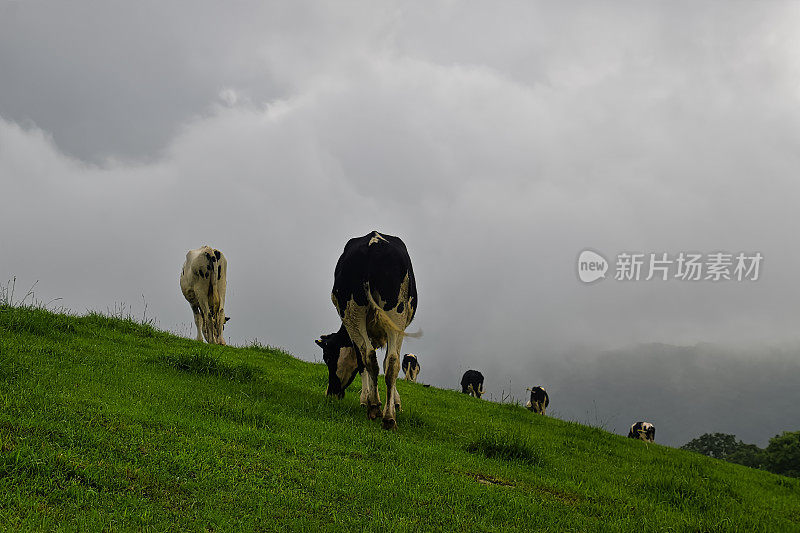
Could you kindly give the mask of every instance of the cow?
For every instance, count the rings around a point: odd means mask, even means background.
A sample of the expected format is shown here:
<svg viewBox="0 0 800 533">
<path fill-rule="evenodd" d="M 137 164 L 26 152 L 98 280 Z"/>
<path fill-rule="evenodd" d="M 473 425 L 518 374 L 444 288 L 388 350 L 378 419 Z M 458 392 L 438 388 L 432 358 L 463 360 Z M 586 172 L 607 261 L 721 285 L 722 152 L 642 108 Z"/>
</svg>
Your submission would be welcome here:
<svg viewBox="0 0 800 533">
<path fill-rule="evenodd" d="M 549 397 L 545 389 L 541 386 L 537 386 L 532 388 L 527 388 L 526 390 L 531 392 L 530 399 L 526 404 L 525 407 L 537 414 L 545 415 L 545 411 L 549 404 Z"/>
<path fill-rule="evenodd" d="M 639 439 L 648 442 L 653 443 L 655 438 L 655 428 L 652 423 L 639 421 L 633 424 L 630 429 L 628 436 L 630 438 Z"/>
<path fill-rule="evenodd" d="M 469 369 L 465 372 L 461 381 L 462 393 L 471 395 L 477 398 L 481 398 L 481 395 L 485 392 L 483 388 L 484 378 L 482 374 L 478 371 Z"/>
<path fill-rule="evenodd" d="M 342 322 L 340 329 L 332 334 L 324 335 L 315 341 L 323 350 L 323 359 L 328 368 L 327 396 L 343 398 L 346 389 L 359 372 L 362 376 L 361 404 L 366 406 L 368 419 L 373 420 L 381 413 L 383 429 L 397 430 L 396 413 L 401 407 L 400 397 L 396 389 L 396 382 L 400 367 L 400 351 L 405 336 L 419 337 L 422 333 L 408 334 L 404 332 L 413 319 L 418 305 L 416 283 L 410 258 L 406 246 L 400 238 L 374 231 L 364 236 L 352 238 L 347 242 L 335 268 L 331 298 Z M 386 405 L 382 408 L 378 387 L 379 368 L 375 350 L 387 346 L 383 365 L 386 387 Z"/>
<path fill-rule="evenodd" d="M 204 246 L 200 248 L 188 251 L 180 276 L 180 287 L 184 296 L 189 303 L 192 310 L 197 330 L 197 340 L 202 342 L 203 338 L 210 344 L 226 345 L 223 336 L 224 325 L 229 319 L 225 314 L 226 277 L 227 263 L 225 256 L 218 250 L 208 246 Z"/>
<path fill-rule="evenodd" d="M 402 368 L 405 375 L 405 379 L 409 381 L 416 382 L 418 374 L 421 368 L 418 362 L 416 354 L 409 353 L 404 355 L 402 362 Z"/>
</svg>

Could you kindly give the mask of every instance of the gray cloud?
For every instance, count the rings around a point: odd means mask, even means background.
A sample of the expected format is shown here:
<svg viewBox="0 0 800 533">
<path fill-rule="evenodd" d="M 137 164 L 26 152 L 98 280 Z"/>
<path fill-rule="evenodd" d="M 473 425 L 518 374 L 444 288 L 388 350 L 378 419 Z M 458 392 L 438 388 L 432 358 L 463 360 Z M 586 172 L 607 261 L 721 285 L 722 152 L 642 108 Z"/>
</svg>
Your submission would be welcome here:
<svg viewBox="0 0 800 533">
<path fill-rule="evenodd" d="M 793 4 L 629 6 L 522 4 L 512 6 L 376 4 L 329 8 L 313 3 L 282 5 L 242 4 L 224 11 L 216 3 L 49 6 L 6 2 L 0 26 L 0 81 L 0 275 L 37 286 L 43 300 L 59 296 L 72 310 L 105 309 L 120 301 L 141 309 L 142 295 L 161 326 L 190 334 L 191 315 L 178 290 L 178 272 L 186 250 L 208 243 L 224 250 L 229 260 L 228 337 L 236 343 L 253 339 L 287 348 L 306 360 L 318 357 L 314 336 L 338 328 L 329 297 L 333 268 L 346 239 L 376 229 L 403 237 L 409 248 L 419 283 L 420 307 L 415 323 L 426 335 L 404 347 L 420 354 L 423 381 L 454 387 L 466 368 L 481 368 L 495 393 L 510 380 L 516 397 L 554 361 L 575 348 L 587 353 L 638 343 L 776 343 L 795 340 L 798 253 L 791 223 L 800 191 L 797 179 L 799 61 L 795 57 L 798 10 Z M 575 276 L 575 259 L 585 246 L 613 257 L 617 252 L 760 251 L 765 258 L 761 280 L 752 283 L 604 282 L 584 287 Z M 564 413 L 584 413 L 584 408 L 561 395 Z M 563 372 L 581 372 L 579 362 Z"/>
</svg>

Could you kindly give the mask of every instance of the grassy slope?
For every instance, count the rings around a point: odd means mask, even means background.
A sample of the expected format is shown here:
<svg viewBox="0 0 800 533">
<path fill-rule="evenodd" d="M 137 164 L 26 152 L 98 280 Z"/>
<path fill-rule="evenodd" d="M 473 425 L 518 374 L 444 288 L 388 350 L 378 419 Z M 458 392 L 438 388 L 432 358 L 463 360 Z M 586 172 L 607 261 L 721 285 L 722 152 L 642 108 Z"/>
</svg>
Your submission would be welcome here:
<svg viewBox="0 0 800 533">
<path fill-rule="evenodd" d="M 453 392 L 402 382 L 398 386 L 404 405 L 397 434 L 380 430 L 379 422 L 369 422 L 358 404 L 358 379 L 342 402 L 325 400 L 326 367 L 303 362 L 277 350 L 210 346 L 166 334 L 133 322 L 95 315 L 73 317 L 32 309 L 0 307 L 0 526 L 9 529 L 242 530 L 388 530 L 452 530 L 487 531 L 513 529 L 561 531 L 800 531 L 800 482 L 679 450 L 633 441 L 595 428 L 534 415 L 518 406 L 487 403 Z"/>
</svg>

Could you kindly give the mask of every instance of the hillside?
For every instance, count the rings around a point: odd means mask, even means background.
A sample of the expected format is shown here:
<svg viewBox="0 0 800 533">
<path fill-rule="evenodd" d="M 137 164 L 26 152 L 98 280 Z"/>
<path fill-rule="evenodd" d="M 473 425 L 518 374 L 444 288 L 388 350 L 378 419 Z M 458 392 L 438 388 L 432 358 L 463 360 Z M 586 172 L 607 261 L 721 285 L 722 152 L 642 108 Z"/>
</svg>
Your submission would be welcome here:
<svg viewBox="0 0 800 533">
<path fill-rule="evenodd" d="M 150 326 L 94 314 L 78 317 L 35 309 L 0 306 L 0 526 L 8 530 L 316 530 L 611 531 L 800 531 L 800 481 L 658 445 L 647 445 L 594 428 L 535 415 L 517 405 L 480 401 L 455 392 L 402 382 L 397 385 L 403 401 L 398 433 L 383 432 L 378 422 L 368 422 L 358 403 L 358 379 L 342 402 L 325 399 L 326 367 L 303 362 L 281 351 L 257 346 L 243 348 L 210 346 L 160 332 Z"/>
</svg>

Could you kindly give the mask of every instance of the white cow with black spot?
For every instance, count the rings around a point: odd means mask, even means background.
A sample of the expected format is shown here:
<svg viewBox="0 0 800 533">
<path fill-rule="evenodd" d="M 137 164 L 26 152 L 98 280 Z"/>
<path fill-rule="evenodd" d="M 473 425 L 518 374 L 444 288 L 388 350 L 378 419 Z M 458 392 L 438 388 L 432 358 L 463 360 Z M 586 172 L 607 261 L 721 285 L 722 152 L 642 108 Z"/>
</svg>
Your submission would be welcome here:
<svg viewBox="0 0 800 533">
<path fill-rule="evenodd" d="M 402 362 L 402 368 L 405 375 L 405 379 L 409 381 L 416 382 L 420 369 L 417 356 L 413 353 L 409 353 L 404 355 Z"/>
<path fill-rule="evenodd" d="M 653 443 L 655 439 L 655 428 L 653 424 L 648 422 L 640 421 L 633 424 L 630 429 L 628 436 L 630 438 L 639 439 L 648 442 Z"/>
<path fill-rule="evenodd" d="M 218 250 L 208 246 L 188 251 L 180 276 L 180 283 L 181 291 L 191 307 L 197 329 L 197 340 L 202 341 L 204 337 L 208 343 L 225 345 L 223 334 L 224 325 L 229 319 L 225 314 L 226 277 L 227 263 L 225 256 Z"/>
</svg>

